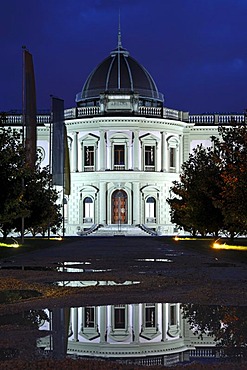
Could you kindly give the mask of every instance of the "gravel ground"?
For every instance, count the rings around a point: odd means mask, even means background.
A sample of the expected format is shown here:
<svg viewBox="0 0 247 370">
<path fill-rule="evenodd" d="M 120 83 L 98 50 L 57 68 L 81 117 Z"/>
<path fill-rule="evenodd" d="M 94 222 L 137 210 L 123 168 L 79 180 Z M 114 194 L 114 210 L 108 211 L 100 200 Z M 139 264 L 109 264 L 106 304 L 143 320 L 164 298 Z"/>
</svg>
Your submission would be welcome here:
<svg viewBox="0 0 247 370">
<path fill-rule="evenodd" d="M 150 301 L 213 304 L 245 305 L 247 301 L 247 252 L 216 250 L 210 248 L 211 240 L 183 240 L 177 242 L 169 238 L 140 237 L 114 237 L 110 238 L 88 237 L 69 239 L 57 246 L 16 256 L 10 259 L 0 261 L 2 268 L 0 272 L 0 289 L 6 289 L 6 279 L 15 279 L 15 283 L 26 287 L 30 285 L 43 292 L 47 292 L 46 296 L 57 305 L 61 301 L 62 306 L 68 298 L 71 304 L 107 304 L 145 302 Z M 76 288 L 54 289 L 54 294 L 48 292 L 47 282 L 70 280 L 107 280 L 120 282 L 129 281 L 138 281 L 140 284 L 117 286 L 98 287 L 80 289 Z M 59 272 L 54 268 L 65 262 L 70 262 L 82 272 Z M 36 298 L 36 303 L 40 302 L 40 298 Z"/>
</svg>

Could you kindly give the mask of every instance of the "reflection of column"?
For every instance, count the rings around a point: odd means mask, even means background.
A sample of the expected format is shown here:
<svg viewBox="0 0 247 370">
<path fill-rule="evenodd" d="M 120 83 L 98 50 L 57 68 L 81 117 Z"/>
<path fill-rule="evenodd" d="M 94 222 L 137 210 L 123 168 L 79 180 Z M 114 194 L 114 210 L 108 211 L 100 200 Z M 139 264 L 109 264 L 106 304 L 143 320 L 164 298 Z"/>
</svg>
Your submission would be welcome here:
<svg viewBox="0 0 247 370">
<path fill-rule="evenodd" d="M 140 223 L 140 214 L 139 210 L 140 206 L 140 200 L 139 187 L 139 183 L 135 182 L 133 184 L 133 203 L 132 201 L 133 207 L 132 213 L 133 215 L 133 224 L 135 225 Z"/>
<path fill-rule="evenodd" d="M 133 316 L 132 320 L 133 334 L 133 342 L 135 343 L 139 343 L 139 304 L 133 304 L 133 308 L 132 312 Z"/>
<path fill-rule="evenodd" d="M 78 172 L 78 132 L 74 132 L 73 134 L 72 151 L 73 164 L 72 168 L 72 172 Z"/>
<path fill-rule="evenodd" d="M 133 167 L 134 171 L 138 171 L 140 167 L 139 166 L 139 138 L 138 131 L 135 131 L 134 134 L 134 146 L 132 156 L 133 154 Z"/>
<path fill-rule="evenodd" d="M 167 324 L 166 321 L 167 321 L 166 318 L 166 304 L 164 303 L 162 303 L 162 337 L 161 341 L 165 341 L 166 339 Z"/>
<path fill-rule="evenodd" d="M 74 309 L 73 307 L 74 317 L 74 321 L 73 319 L 74 325 L 72 326 L 74 326 L 73 330 L 74 334 L 74 340 L 77 341 L 78 341 L 78 309 L 76 306 Z"/>
<path fill-rule="evenodd" d="M 105 131 L 101 130 L 103 131 L 100 131 L 100 143 L 99 141 L 100 149 L 100 170 L 103 171 L 105 170 L 106 162 L 105 160 L 106 156 L 106 150 L 105 135 Z"/>
<path fill-rule="evenodd" d="M 100 206 L 98 223 L 100 223 L 104 225 L 107 224 L 106 215 L 106 183 L 104 182 L 100 182 L 100 184 L 99 188 L 100 188 L 99 192 Z"/>
<path fill-rule="evenodd" d="M 101 306 L 100 309 L 100 343 L 106 343 L 107 341 L 107 333 L 106 316 L 106 306 Z"/>
</svg>

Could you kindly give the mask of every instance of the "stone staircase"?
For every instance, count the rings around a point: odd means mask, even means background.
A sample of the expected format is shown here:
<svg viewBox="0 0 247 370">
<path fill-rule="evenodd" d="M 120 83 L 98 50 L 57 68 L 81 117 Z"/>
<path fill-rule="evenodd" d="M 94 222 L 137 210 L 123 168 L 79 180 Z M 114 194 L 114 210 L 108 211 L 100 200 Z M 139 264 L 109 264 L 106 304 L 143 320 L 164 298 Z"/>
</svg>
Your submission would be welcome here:
<svg viewBox="0 0 247 370">
<path fill-rule="evenodd" d="M 98 227 L 96 230 L 88 234 L 82 235 L 80 236 L 94 237 L 98 236 L 102 237 L 103 236 L 107 237 L 112 236 L 150 236 L 151 234 L 137 226 L 129 225 L 125 225 L 121 224 L 123 225 L 110 225 Z"/>
</svg>

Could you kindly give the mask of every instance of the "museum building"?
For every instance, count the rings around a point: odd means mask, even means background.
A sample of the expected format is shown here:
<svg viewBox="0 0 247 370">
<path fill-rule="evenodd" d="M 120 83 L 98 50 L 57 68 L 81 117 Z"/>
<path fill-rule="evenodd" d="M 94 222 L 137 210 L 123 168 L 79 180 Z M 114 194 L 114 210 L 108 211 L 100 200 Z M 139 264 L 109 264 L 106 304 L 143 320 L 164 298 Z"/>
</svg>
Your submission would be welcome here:
<svg viewBox="0 0 247 370">
<path fill-rule="evenodd" d="M 63 198 L 61 190 L 60 194 L 65 205 L 65 235 L 87 235 L 91 233 L 139 235 L 143 233 L 147 235 L 172 235 L 177 232 L 176 226 L 171 223 L 169 206 L 166 200 L 169 196 L 170 188 L 174 180 L 178 180 L 182 163 L 187 160 L 190 152 L 199 144 L 210 146 L 210 137 L 218 134 L 218 125 L 226 125 L 233 121 L 240 123 L 244 121 L 244 114 L 204 114 L 192 115 L 186 112 L 164 107 L 164 96 L 159 91 L 151 74 L 122 47 L 121 36 L 119 31 L 117 47 L 90 73 L 81 90 L 76 96 L 76 106 L 64 111 L 65 120 L 68 136 L 71 178 L 71 194 Z M 48 165 L 50 156 L 50 114 L 38 114 L 37 145 L 42 153 L 42 165 Z M 20 129 L 22 120 L 21 115 L 8 113 L 6 124 Z"/>
</svg>

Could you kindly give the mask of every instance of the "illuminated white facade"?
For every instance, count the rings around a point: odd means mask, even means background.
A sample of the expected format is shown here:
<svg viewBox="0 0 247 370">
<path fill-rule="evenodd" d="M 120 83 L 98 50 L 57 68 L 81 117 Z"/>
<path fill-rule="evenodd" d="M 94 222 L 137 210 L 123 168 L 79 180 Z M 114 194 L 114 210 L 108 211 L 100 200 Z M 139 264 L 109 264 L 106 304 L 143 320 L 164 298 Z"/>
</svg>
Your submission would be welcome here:
<svg viewBox="0 0 247 370">
<path fill-rule="evenodd" d="M 170 220 L 170 211 L 166 200 L 169 196 L 169 191 L 173 181 L 178 180 L 182 163 L 188 159 L 189 154 L 194 147 L 201 143 L 205 146 L 210 146 L 210 137 L 218 134 L 218 125 L 227 124 L 233 120 L 239 123 L 244 122 L 244 115 L 209 115 L 192 115 L 188 113 L 164 107 L 164 100 L 151 76 L 144 67 L 131 57 L 126 49 L 122 48 L 120 34 L 117 47 L 89 76 L 80 93 L 76 95 L 76 107 L 65 110 L 65 122 L 68 134 L 71 175 L 71 195 L 65 199 L 65 235 L 86 235 L 92 232 L 110 235 L 122 233 L 136 235 L 142 234 L 172 235 L 178 231 Z M 50 161 L 50 115 L 38 115 L 38 146 L 43 155 L 42 165 L 48 165 Z M 9 113 L 6 124 L 15 127 L 21 126 L 21 115 Z"/>
</svg>

